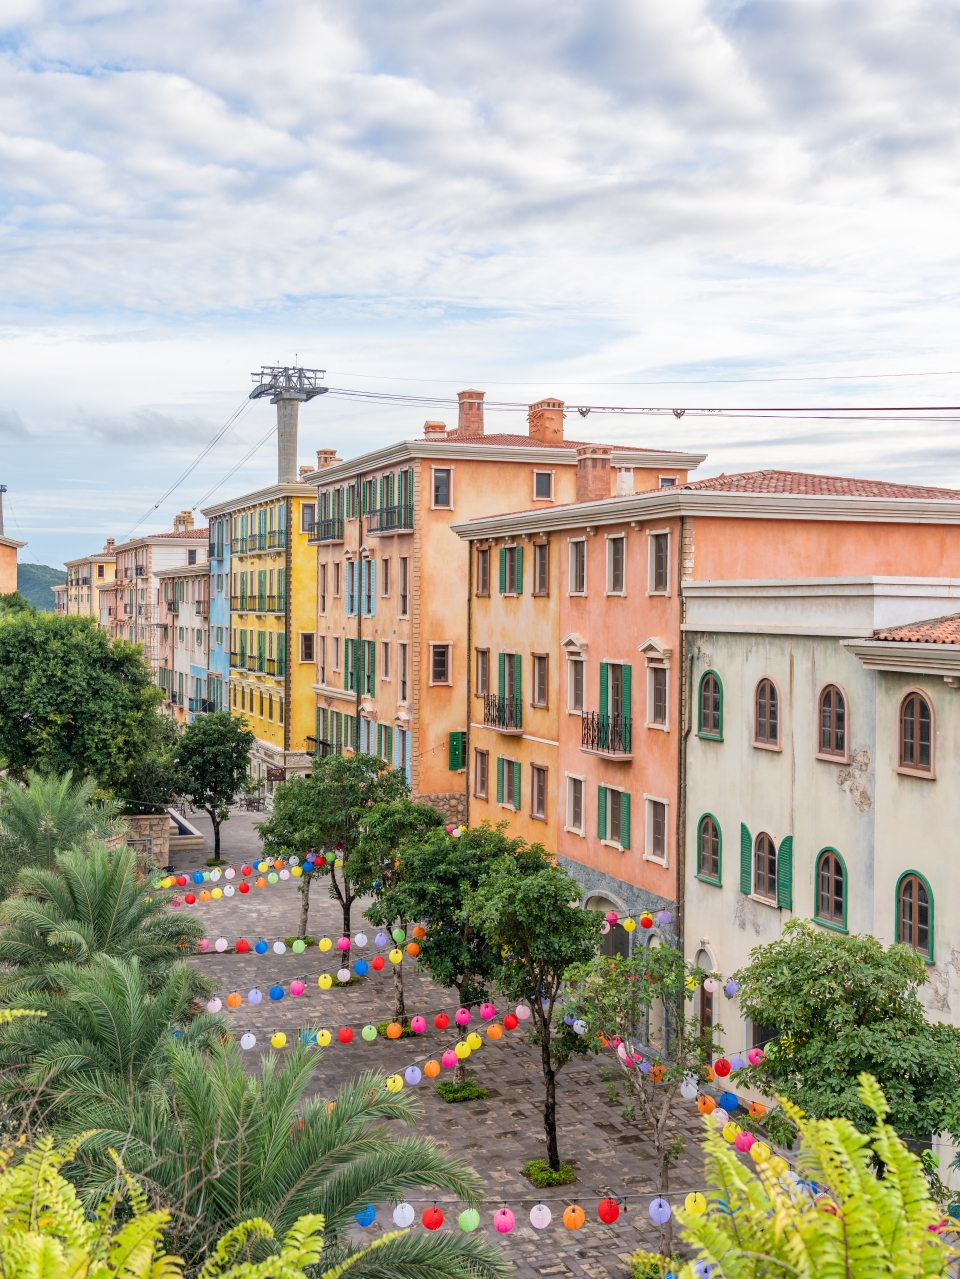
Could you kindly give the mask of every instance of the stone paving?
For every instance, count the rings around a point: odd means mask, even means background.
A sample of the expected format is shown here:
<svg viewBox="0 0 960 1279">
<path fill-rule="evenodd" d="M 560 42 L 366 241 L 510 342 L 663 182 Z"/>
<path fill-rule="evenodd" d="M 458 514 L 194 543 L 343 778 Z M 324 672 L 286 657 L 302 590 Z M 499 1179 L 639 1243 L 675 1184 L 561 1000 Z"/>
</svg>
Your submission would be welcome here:
<svg viewBox="0 0 960 1279">
<path fill-rule="evenodd" d="M 489 1203 L 481 1214 L 484 1228 L 523 1279 L 548 1276 L 628 1277 L 630 1255 L 639 1246 L 656 1248 L 660 1230 L 650 1222 L 647 1209 L 655 1183 L 653 1148 L 621 1115 L 623 1101 L 610 1101 L 599 1073 L 608 1062 L 571 1063 L 558 1077 L 558 1126 L 561 1158 L 577 1167 L 580 1181 L 573 1186 L 536 1192 L 518 1171 L 528 1160 L 545 1156 L 539 1055 L 518 1028 L 470 1057 L 468 1075 L 490 1091 L 488 1100 L 452 1105 L 443 1102 L 425 1077 L 416 1092 L 424 1108 L 424 1129 L 443 1147 L 470 1160 L 488 1186 Z M 416 1039 L 362 1041 L 359 1032 L 363 1025 L 391 1018 L 394 1002 L 392 965 L 350 987 L 318 988 L 317 975 L 339 968 L 337 949 L 324 955 L 314 946 L 301 955 L 206 953 L 192 962 L 217 981 L 222 1000 L 234 989 L 245 997 L 240 1009 L 228 1013 L 240 1033 L 250 1029 L 258 1038 L 257 1048 L 248 1054 L 252 1066 L 276 1029 L 293 1036 L 303 1026 L 327 1026 L 335 1036 L 329 1048 L 320 1051 L 312 1092 L 331 1095 L 342 1081 L 374 1065 L 390 1073 L 441 1055 L 457 1036 L 434 1029 L 431 1015 L 444 1008 L 451 1016 L 457 1006 L 456 993 L 438 989 L 410 958 L 403 965 L 407 1013 L 427 1015 L 428 1031 Z M 222 934 L 232 944 L 242 935 L 253 945 L 261 936 L 270 942 L 295 934 L 301 908 L 297 880 L 187 909 L 206 921 L 211 942 Z M 700 1121 L 694 1104 L 682 1102 L 684 1123 L 690 1130 L 688 1149 L 671 1175 L 671 1202 L 704 1185 L 698 1142 Z M 237 865 L 260 850 L 254 825 L 265 819 L 259 814 L 234 813 L 222 829 L 223 856 Z M 342 911 L 321 880 L 312 887 L 309 934 L 337 939 L 341 935 Z M 628 1211 L 611 1227 L 596 1219 L 597 1196 L 617 1193 L 649 1197 L 628 1200 Z M 568 1232 L 560 1220 L 565 1205 L 582 1195 L 588 1222 L 578 1232 Z M 296 976 L 305 979 L 305 995 L 272 1003 L 266 993 L 273 980 L 287 988 Z M 492 1214 L 503 1201 L 516 1213 L 517 1227 L 507 1236 L 498 1236 L 492 1226 Z M 540 1197 L 552 1209 L 554 1220 L 544 1233 L 534 1231 L 527 1215 Z M 372 941 L 375 930 L 362 919 L 363 901 L 353 906 L 352 932 L 365 931 Z M 437 1196 L 450 1224 L 456 1224 L 456 1200 L 444 1194 Z M 347 1046 L 336 1042 L 336 1030 L 345 1024 L 354 1027 L 354 1041 Z M 245 995 L 255 985 L 265 994 L 262 1004 L 251 1007 Z M 194 869 L 203 859 L 182 855 L 178 869 Z M 393 1225 L 383 1212 L 366 1236 Z M 190 818 L 207 835 L 210 825 L 201 813 Z M 418 1213 L 428 1204 L 415 1202 Z"/>
</svg>

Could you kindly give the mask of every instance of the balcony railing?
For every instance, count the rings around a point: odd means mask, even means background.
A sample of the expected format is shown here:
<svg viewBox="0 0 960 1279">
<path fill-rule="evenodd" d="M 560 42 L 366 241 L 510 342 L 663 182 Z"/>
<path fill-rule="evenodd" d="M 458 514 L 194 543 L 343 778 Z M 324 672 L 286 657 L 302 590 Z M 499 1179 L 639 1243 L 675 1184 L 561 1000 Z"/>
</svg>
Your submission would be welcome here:
<svg viewBox="0 0 960 1279">
<path fill-rule="evenodd" d="M 368 513 L 367 530 L 369 534 L 385 534 L 398 531 L 409 530 L 413 529 L 413 504 L 400 504 L 376 509 Z"/>
<path fill-rule="evenodd" d="M 195 602 L 195 612 L 197 616 L 207 617 L 209 613 L 209 601 L 206 599 L 202 599 Z"/>
<path fill-rule="evenodd" d="M 177 616 L 179 613 L 180 600 L 167 600 L 166 603 L 168 615 Z"/>
<path fill-rule="evenodd" d="M 231 597 L 230 603 L 231 611 L 269 613 L 284 613 L 286 604 L 285 595 L 272 596 L 252 594 L 248 596 Z"/>
<path fill-rule="evenodd" d="M 629 756 L 632 750 L 632 718 L 627 716 L 605 714 L 597 712 L 585 712 L 582 717 L 582 749 L 608 756 Z"/>
<path fill-rule="evenodd" d="M 336 542 L 342 542 L 344 535 L 343 527 L 344 521 L 341 517 L 328 518 L 307 524 L 308 542 L 313 543 Z"/>
<path fill-rule="evenodd" d="M 334 748 L 332 743 L 322 739 L 319 740 L 311 735 L 305 738 L 307 753 L 315 757 L 324 758 L 334 753 Z"/>
<path fill-rule="evenodd" d="M 231 668 L 242 668 L 244 664 L 240 656 L 237 652 L 231 652 L 230 654 L 229 663 Z"/>
<path fill-rule="evenodd" d="M 135 574 L 137 577 L 146 576 L 146 567 L 142 565 L 137 565 L 135 568 Z"/>
<path fill-rule="evenodd" d="M 232 539 L 230 544 L 232 554 L 250 554 L 273 550 L 284 549 L 287 544 L 286 529 L 274 530 L 276 531 L 250 534 L 246 536 Z"/>
<path fill-rule="evenodd" d="M 215 701 L 208 699 L 194 697 L 189 699 L 188 708 L 191 713 L 216 713 L 216 705 Z"/>
<path fill-rule="evenodd" d="M 495 694 L 485 694 L 484 699 L 484 724 L 502 731 L 511 732 L 522 732 L 522 699 L 518 697 L 500 697 Z"/>
<path fill-rule="evenodd" d="M 184 705 L 185 700 L 185 696 L 177 691 L 172 690 L 169 695 L 170 700 L 173 705 Z"/>
<path fill-rule="evenodd" d="M 224 543 L 210 542 L 208 548 L 208 560 L 222 559 L 224 555 Z"/>
</svg>

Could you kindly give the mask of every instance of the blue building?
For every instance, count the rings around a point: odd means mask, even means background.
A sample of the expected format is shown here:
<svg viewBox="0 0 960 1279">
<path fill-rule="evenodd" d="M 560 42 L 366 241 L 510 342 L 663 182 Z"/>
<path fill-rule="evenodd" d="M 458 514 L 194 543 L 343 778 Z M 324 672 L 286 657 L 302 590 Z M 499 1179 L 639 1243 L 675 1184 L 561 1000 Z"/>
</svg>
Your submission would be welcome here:
<svg viewBox="0 0 960 1279">
<path fill-rule="evenodd" d="M 228 517 L 223 516 L 209 520 L 209 557 L 210 575 L 209 604 L 208 697 L 218 711 L 230 706 L 229 684 L 230 676 L 230 545 Z"/>
</svg>

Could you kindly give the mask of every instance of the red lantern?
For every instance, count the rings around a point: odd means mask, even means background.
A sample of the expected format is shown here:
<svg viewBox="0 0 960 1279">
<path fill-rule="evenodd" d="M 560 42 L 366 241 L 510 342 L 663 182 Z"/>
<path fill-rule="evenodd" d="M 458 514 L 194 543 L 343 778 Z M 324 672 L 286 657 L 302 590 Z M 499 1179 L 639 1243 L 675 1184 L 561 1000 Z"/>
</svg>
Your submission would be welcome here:
<svg viewBox="0 0 960 1279">
<path fill-rule="evenodd" d="M 237 941 L 235 949 L 237 953 L 243 954 L 248 952 L 250 948 L 249 942 L 242 938 Z"/>
<path fill-rule="evenodd" d="M 244 881 L 238 885 L 238 891 L 241 893 L 249 893 L 250 889 L 250 884 Z"/>
<path fill-rule="evenodd" d="M 187 893 L 184 898 L 185 904 L 191 905 L 195 903 L 196 897 L 191 893 Z"/>
<path fill-rule="evenodd" d="M 725 1058 L 721 1057 L 716 1060 L 713 1067 L 717 1076 L 722 1078 L 728 1076 L 731 1070 L 731 1063 Z"/>
<path fill-rule="evenodd" d="M 182 887 L 186 885 L 188 881 L 186 875 L 179 875 L 176 880 L 177 885 Z"/>
<path fill-rule="evenodd" d="M 246 877 L 251 875 L 253 871 L 252 865 L 247 864 L 241 865 L 241 874 Z"/>
<path fill-rule="evenodd" d="M 434 1024 L 437 1029 L 444 1030 L 449 1026 L 449 1018 L 447 1014 L 441 1011 L 434 1019 Z"/>
<path fill-rule="evenodd" d="M 443 1212 L 435 1205 L 426 1209 L 422 1215 L 422 1224 L 428 1230 L 435 1230 L 440 1228 L 444 1221 L 444 1217 Z"/>
<path fill-rule="evenodd" d="M 598 1208 L 598 1216 L 601 1221 L 606 1224 L 611 1224 L 617 1220 L 620 1214 L 620 1210 L 618 1202 L 611 1198 L 607 1198 L 600 1201 Z"/>
<path fill-rule="evenodd" d="M 513 1030 L 519 1025 L 519 1021 L 516 1015 L 512 1012 L 505 1015 L 503 1019 L 504 1027 L 508 1030 Z"/>
<path fill-rule="evenodd" d="M 382 955 L 377 955 L 371 960 L 371 965 L 374 971 L 379 972 L 384 968 L 385 961 Z"/>
<path fill-rule="evenodd" d="M 353 1033 L 352 1029 L 348 1027 L 339 1029 L 338 1036 L 339 1041 L 344 1044 L 349 1044 L 353 1038 Z"/>
</svg>

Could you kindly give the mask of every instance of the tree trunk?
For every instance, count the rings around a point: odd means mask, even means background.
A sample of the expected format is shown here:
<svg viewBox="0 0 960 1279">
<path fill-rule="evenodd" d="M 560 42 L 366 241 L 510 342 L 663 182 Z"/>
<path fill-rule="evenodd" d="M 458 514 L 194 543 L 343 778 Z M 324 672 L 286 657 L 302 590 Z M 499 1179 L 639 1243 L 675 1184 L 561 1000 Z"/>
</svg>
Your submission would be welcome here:
<svg viewBox="0 0 960 1279">
<path fill-rule="evenodd" d="M 342 899 L 343 931 L 343 936 L 350 938 L 351 922 L 351 915 L 352 897 L 348 895 Z"/>
<path fill-rule="evenodd" d="M 542 1068 L 545 1086 L 544 1117 L 544 1125 L 547 1143 L 547 1154 L 549 1166 L 553 1171 L 558 1171 L 560 1167 L 557 1138 L 556 1103 L 556 1083 L 555 1074 L 550 1055 L 549 1024 L 541 1017 L 541 1050 Z"/>
<path fill-rule="evenodd" d="M 466 1059 L 462 1058 L 458 1058 L 457 1065 L 455 1069 L 454 1082 L 455 1086 L 459 1087 L 463 1086 L 466 1081 Z"/>
<path fill-rule="evenodd" d="M 214 837 L 214 858 L 217 862 L 221 862 L 221 856 L 220 821 L 217 817 L 215 811 L 207 810 L 212 822 Z"/>
<path fill-rule="evenodd" d="M 395 1006 L 394 1020 L 405 1027 L 408 1023 L 405 1007 L 403 973 L 403 962 L 394 966 Z"/>
<path fill-rule="evenodd" d="M 298 930 L 298 936 L 301 940 L 307 936 L 307 931 L 309 908 L 309 899 L 311 883 L 313 878 L 312 874 L 302 875 L 300 884 L 301 900 L 301 908 L 299 925 Z"/>
<path fill-rule="evenodd" d="M 658 1194 L 667 1199 L 669 1191 L 669 1179 L 670 1163 L 667 1153 L 669 1138 L 669 1127 L 668 1111 L 673 1095 L 673 1090 L 663 1104 L 660 1120 L 655 1124 L 655 1153 L 657 1165 Z M 672 1254 L 673 1240 L 673 1219 L 672 1215 L 660 1229 L 660 1252 L 668 1256 Z"/>
</svg>

